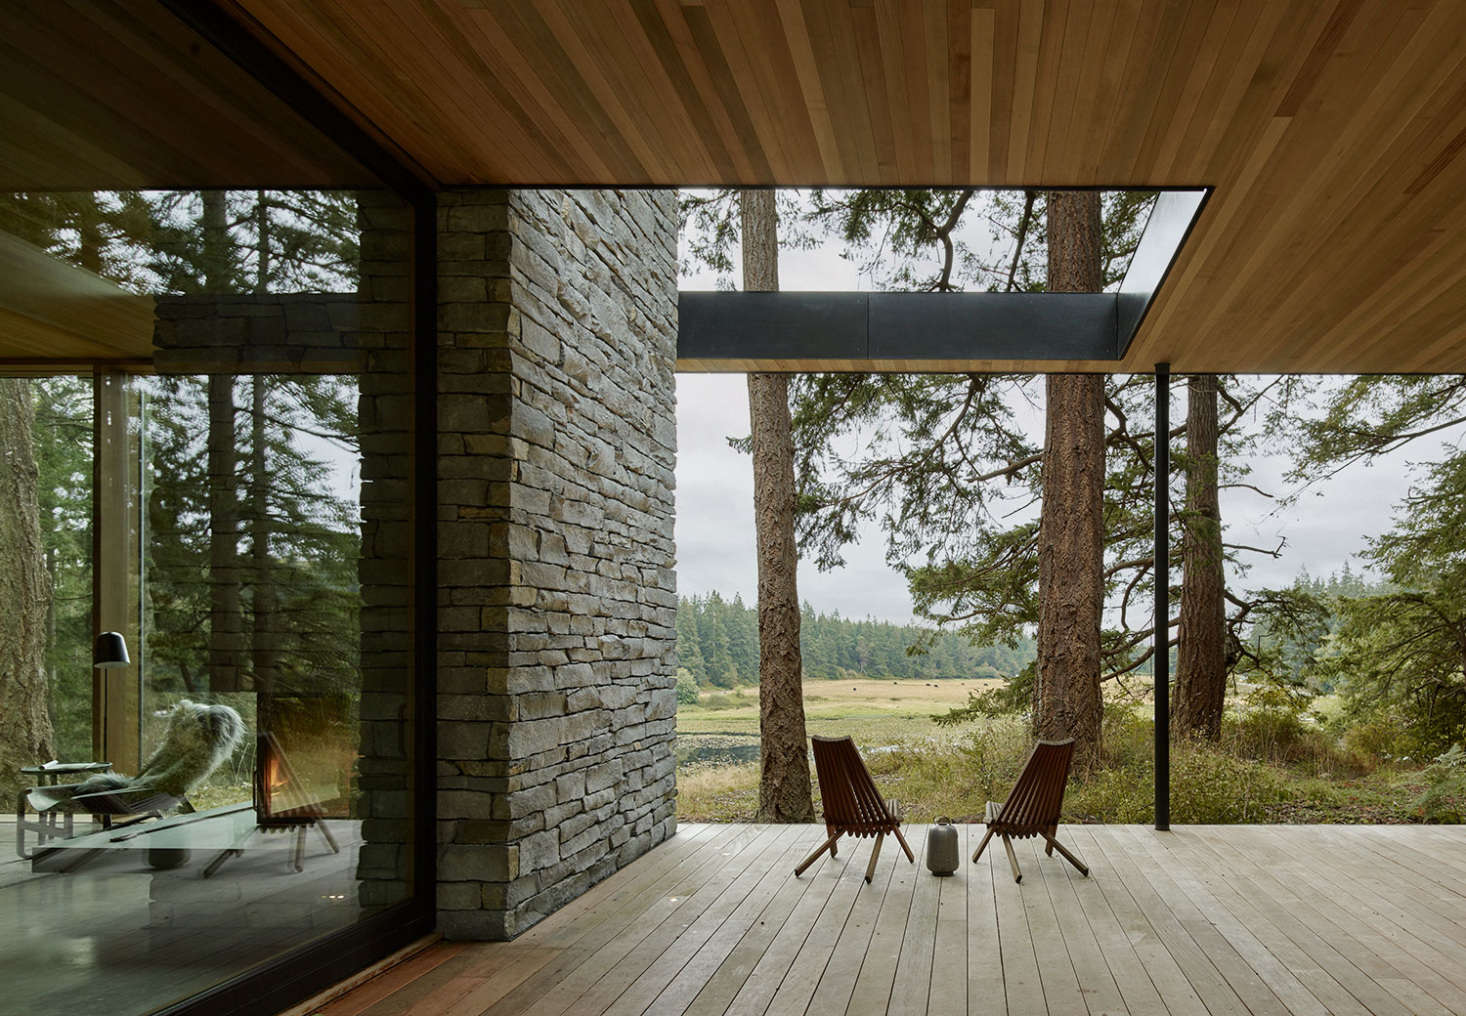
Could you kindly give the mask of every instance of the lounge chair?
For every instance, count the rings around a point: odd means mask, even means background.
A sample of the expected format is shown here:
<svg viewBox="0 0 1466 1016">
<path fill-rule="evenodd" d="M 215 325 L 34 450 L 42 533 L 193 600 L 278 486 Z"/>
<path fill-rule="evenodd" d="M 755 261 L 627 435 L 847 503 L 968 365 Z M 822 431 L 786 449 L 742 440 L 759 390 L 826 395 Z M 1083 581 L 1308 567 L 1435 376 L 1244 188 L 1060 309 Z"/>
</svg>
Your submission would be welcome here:
<svg viewBox="0 0 1466 1016">
<path fill-rule="evenodd" d="M 1036 744 L 1005 803 L 987 802 L 984 820 L 988 829 L 972 858 L 976 863 L 994 834 L 1002 837 L 1015 881 L 1021 884 L 1022 876 L 1011 842 L 1012 837 L 1024 838 L 1039 835 L 1046 841 L 1045 853 L 1051 857 L 1055 849 L 1085 876 L 1089 876 L 1089 869 L 1055 838 L 1065 788 L 1074 750 L 1074 739 L 1059 741 L 1041 741 Z"/>
<path fill-rule="evenodd" d="M 836 842 L 843 835 L 862 837 L 875 836 L 875 842 L 865 874 L 865 882 L 871 883 L 883 840 L 888 833 L 896 837 L 910 862 L 914 864 L 914 855 L 901 833 L 899 809 L 889 806 L 880 795 L 852 739 L 848 737 L 834 738 L 814 736 L 812 740 L 817 774 L 829 838 L 795 869 L 795 876 L 799 876 L 826 850 L 836 857 Z"/>
</svg>

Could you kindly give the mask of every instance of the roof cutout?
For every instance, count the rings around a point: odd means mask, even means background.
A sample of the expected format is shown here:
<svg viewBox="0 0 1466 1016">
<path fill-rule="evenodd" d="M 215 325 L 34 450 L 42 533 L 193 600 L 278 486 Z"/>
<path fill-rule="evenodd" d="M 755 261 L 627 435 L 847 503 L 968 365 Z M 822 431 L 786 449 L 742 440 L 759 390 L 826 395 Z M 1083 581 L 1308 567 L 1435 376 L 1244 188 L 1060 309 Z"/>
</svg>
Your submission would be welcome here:
<svg viewBox="0 0 1466 1016">
<path fill-rule="evenodd" d="M 690 372 L 799 371 L 906 371 L 1106 370 L 1124 356 L 1206 201 L 1208 189 L 1159 191 L 1119 287 L 1099 293 L 997 292 L 680 292 L 677 370 Z"/>
</svg>

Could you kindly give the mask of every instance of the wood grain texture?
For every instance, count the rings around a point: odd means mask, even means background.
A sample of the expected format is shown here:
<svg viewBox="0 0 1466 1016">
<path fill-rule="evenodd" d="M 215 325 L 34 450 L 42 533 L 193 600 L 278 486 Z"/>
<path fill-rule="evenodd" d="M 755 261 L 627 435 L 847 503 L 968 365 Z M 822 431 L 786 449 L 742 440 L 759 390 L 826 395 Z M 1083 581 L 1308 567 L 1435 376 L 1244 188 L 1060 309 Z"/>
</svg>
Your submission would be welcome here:
<svg viewBox="0 0 1466 1016">
<path fill-rule="evenodd" d="M 1025 882 L 1014 884 L 999 851 L 938 879 L 892 850 L 881 854 L 873 884 L 863 882 L 869 842 L 856 843 L 796 881 L 788 867 L 823 826 L 691 826 L 513 943 L 443 943 L 334 1001 L 322 1013 L 359 1016 L 442 1012 L 462 1016 L 550 1013 L 982 1013 L 1103 1014 L 1434 1014 L 1466 1013 L 1466 899 L 1460 892 L 1466 831 L 1459 827 L 1192 826 L 1163 834 L 1142 826 L 1064 826 L 1061 833 L 1093 870 L 1088 879 L 1029 839 L 1018 844 Z M 961 828 L 963 858 L 974 848 L 981 826 Z M 921 851 L 924 830 L 912 827 L 913 844 Z"/>
<path fill-rule="evenodd" d="M 1216 192 L 1120 370 L 1144 370 L 1165 359 L 1178 371 L 1466 371 L 1466 156 L 1466 6 L 1452 0 L 1329 0 L 1285 4 L 1261 0 L 868 0 L 610 0 L 587 6 L 560 0 L 315 0 L 235 0 L 248 26 L 298 57 L 339 93 L 348 112 L 395 142 L 445 184 L 647 186 L 760 185 L 1214 186 Z M 1117 369 L 1098 362 L 1061 365 L 1060 369 Z M 51 141 L 87 152 L 84 138 Z M 84 156 L 104 167 L 108 152 Z"/>
</svg>

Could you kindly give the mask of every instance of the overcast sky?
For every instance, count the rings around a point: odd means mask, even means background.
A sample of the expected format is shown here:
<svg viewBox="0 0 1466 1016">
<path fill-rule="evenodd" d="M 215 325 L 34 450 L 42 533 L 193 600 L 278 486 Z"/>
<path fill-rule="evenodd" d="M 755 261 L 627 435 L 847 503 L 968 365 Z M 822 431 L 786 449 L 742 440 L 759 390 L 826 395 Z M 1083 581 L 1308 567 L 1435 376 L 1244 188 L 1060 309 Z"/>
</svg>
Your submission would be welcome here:
<svg viewBox="0 0 1466 1016">
<path fill-rule="evenodd" d="M 688 595 L 718 591 L 729 598 L 738 593 L 750 604 L 757 598 L 751 458 L 728 448 L 727 437 L 748 435 L 749 425 L 745 374 L 678 374 L 677 546 L 679 594 Z M 1284 586 L 1304 569 L 1323 577 L 1350 562 L 1358 570 L 1365 537 L 1388 527 L 1394 507 L 1408 489 L 1411 463 L 1438 459 L 1444 442 L 1459 442 L 1462 433 L 1446 432 L 1443 442 L 1428 438 L 1368 468 L 1356 466 L 1309 491 L 1292 506 L 1280 509 L 1274 502 L 1246 490 L 1223 491 L 1222 512 L 1228 542 L 1272 548 L 1286 540 L 1280 559 L 1251 555 L 1251 571 L 1239 581 L 1243 587 Z M 799 594 L 819 611 L 907 622 L 913 609 L 903 578 L 886 564 L 884 535 L 874 528 L 845 553 L 846 567 L 822 574 L 810 562 L 800 561 Z M 852 290 L 872 288 L 832 247 L 814 251 L 780 252 L 781 288 L 788 290 Z M 1287 455 L 1255 456 L 1250 481 L 1265 490 L 1281 491 Z M 709 272 L 684 275 L 682 289 L 714 289 L 718 280 Z M 1184 418 L 1184 389 L 1178 385 L 1173 393 L 1172 418 Z M 1030 421 L 1041 440 L 1042 418 L 1035 413 Z"/>
</svg>

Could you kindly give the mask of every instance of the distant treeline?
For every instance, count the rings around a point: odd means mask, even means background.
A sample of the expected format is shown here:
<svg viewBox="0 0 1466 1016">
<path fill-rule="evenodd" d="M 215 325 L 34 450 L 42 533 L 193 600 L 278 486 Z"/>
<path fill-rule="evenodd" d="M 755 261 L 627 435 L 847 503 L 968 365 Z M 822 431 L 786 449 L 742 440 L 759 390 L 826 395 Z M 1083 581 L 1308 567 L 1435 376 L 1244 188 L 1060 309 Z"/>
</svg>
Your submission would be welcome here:
<svg viewBox="0 0 1466 1016">
<path fill-rule="evenodd" d="M 807 602 L 802 608 L 801 646 L 806 679 L 836 679 L 854 675 L 877 678 L 1012 677 L 1034 658 L 1034 645 L 1027 639 L 1016 648 L 1006 646 L 976 647 L 960 636 L 909 625 L 904 626 L 871 619 L 850 621 L 839 614 L 817 614 Z M 758 682 L 759 639 L 756 607 L 746 606 L 738 595 L 729 602 L 715 591 L 705 596 L 680 598 L 677 613 L 677 643 L 680 665 L 703 687 L 727 687 Z"/>
</svg>

